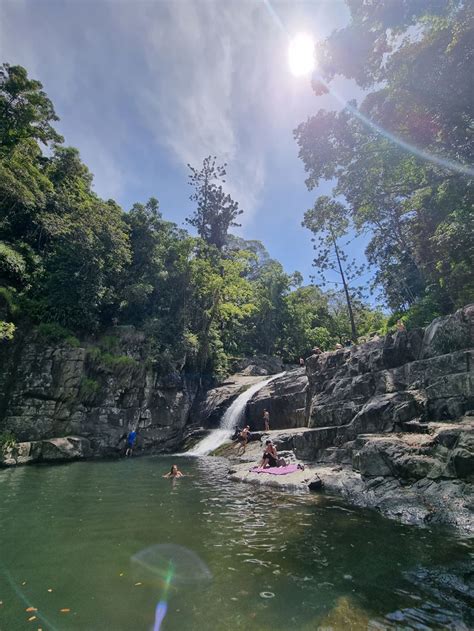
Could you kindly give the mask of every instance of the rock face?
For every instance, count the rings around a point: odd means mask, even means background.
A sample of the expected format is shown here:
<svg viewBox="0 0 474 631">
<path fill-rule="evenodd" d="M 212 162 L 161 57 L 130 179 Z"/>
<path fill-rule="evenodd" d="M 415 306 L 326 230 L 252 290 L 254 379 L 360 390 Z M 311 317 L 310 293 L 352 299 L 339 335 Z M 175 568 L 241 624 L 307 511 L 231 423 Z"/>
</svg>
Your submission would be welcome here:
<svg viewBox="0 0 474 631">
<path fill-rule="evenodd" d="M 355 347 L 308 358 L 307 369 L 309 384 L 307 392 L 307 426 L 312 427 L 339 427 L 338 440 L 355 438 L 360 433 L 410 430 L 410 423 L 416 422 L 422 424 L 428 421 L 449 421 L 460 417 L 469 410 L 474 409 L 474 306 L 470 306 L 449 317 L 436 320 L 425 330 L 401 332 Z"/>
<path fill-rule="evenodd" d="M 306 394 L 308 386 L 308 379 L 303 369 L 298 368 L 287 372 L 282 376 L 271 382 L 256 393 L 248 403 L 246 413 L 246 419 L 252 429 L 257 431 L 263 429 L 263 412 L 266 408 L 270 415 L 270 429 L 276 429 L 302 427 L 306 425 L 305 416 Z"/>
<path fill-rule="evenodd" d="M 233 373 L 238 373 L 242 375 L 253 376 L 263 376 L 277 374 L 283 371 L 283 363 L 280 357 L 261 355 L 259 356 L 249 357 L 236 360 L 231 363 L 231 369 Z"/>
<path fill-rule="evenodd" d="M 236 398 L 250 386 L 262 380 L 262 376 L 251 376 L 239 374 L 235 374 L 227 379 L 225 383 L 217 387 L 208 390 L 195 400 L 190 416 L 190 424 L 195 427 L 200 426 L 207 428 L 214 428 L 218 427 L 224 413 Z"/>
<path fill-rule="evenodd" d="M 410 523 L 423 524 L 436 522 L 453 525 L 462 533 L 474 534 L 474 304 L 444 318 L 439 318 L 424 330 L 403 331 L 365 344 L 312 356 L 306 360 L 307 383 L 300 370 L 288 373 L 260 391 L 249 404 L 249 410 L 257 415 L 264 406 L 271 410 L 273 420 L 271 435 L 279 450 L 290 451 L 314 471 L 315 478 L 308 481 L 306 476 L 299 475 L 299 486 L 322 486 L 329 492 L 339 493 L 354 504 L 375 508 L 390 517 Z M 249 474 L 245 468 L 232 474 L 234 479 L 265 483 L 265 478 Z"/>
<path fill-rule="evenodd" d="M 177 372 L 161 376 L 157 368 L 145 362 L 141 354 L 143 335 L 129 327 L 113 333 L 119 339 L 115 354 L 103 352 L 93 346 L 85 348 L 62 345 L 48 345 L 34 337 L 19 339 L 13 344 L 0 346 L 0 434 L 11 431 L 19 442 L 30 444 L 30 448 L 22 447 L 24 458 L 38 460 L 56 460 L 65 457 L 109 456 L 119 453 L 124 444 L 123 435 L 133 426 L 138 427 L 138 448 L 145 452 L 172 451 L 180 445 L 197 387 Z"/>
</svg>

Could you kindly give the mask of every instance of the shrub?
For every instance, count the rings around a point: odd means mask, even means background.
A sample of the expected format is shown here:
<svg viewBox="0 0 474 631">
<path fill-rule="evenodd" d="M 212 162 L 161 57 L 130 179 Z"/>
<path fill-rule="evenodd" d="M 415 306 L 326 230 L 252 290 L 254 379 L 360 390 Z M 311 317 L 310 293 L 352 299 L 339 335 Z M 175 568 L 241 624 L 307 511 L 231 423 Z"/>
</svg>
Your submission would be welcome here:
<svg viewBox="0 0 474 631">
<path fill-rule="evenodd" d="M 8 341 L 13 339 L 15 330 L 16 329 L 15 325 L 11 322 L 7 322 L 0 319 L 0 341 Z"/>
<path fill-rule="evenodd" d="M 125 355 L 113 355 L 109 353 L 105 353 L 101 355 L 101 363 L 106 366 L 112 369 L 131 367 L 129 368 L 136 367 L 139 363 L 134 359 Z"/>
<path fill-rule="evenodd" d="M 99 346 L 103 351 L 108 352 L 112 352 L 116 350 L 119 344 L 119 340 L 116 336 L 108 335 L 110 336 L 105 336 L 101 338 L 99 342 Z"/>
<path fill-rule="evenodd" d="M 88 349 L 88 357 L 96 366 L 106 368 L 112 371 L 120 371 L 127 368 L 131 369 L 136 367 L 139 365 L 137 360 L 125 355 L 115 355 L 108 352 L 103 352 L 99 347 L 92 347 Z"/>
<path fill-rule="evenodd" d="M 95 379 L 84 377 L 81 382 L 80 387 L 79 394 L 79 398 L 83 401 L 92 401 L 96 396 L 100 390 L 101 386 Z"/>
<path fill-rule="evenodd" d="M 48 342 L 57 343 L 64 342 L 71 346 L 78 347 L 80 344 L 79 340 L 67 329 L 56 323 L 42 323 L 36 328 L 41 339 Z"/>
<path fill-rule="evenodd" d="M 10 431 L 4 431 L 0 436 L 0 450 L 3 452 L 14 447 L 17 443 L 16 436 Z"/>
</svg>

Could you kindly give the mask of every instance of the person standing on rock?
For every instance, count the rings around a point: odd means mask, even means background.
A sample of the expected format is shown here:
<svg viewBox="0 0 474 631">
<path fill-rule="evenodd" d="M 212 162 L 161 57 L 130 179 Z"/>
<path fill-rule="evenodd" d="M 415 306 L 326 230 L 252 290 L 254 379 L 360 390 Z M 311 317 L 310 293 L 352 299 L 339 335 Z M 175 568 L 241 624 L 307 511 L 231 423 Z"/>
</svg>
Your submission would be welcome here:
<svg viewBox="0 0 474 631">
<path fill-rule="evenodd" d="M 136 429 L 132 428 L 127 437 L 127 448 L 125 454 L 126 457 L 129 457 L 133 455 L 133 449 L 136 441 L 137 435 Z"/>
<path fill-rule="evenodd" d="M 250 433 L 250 426 L 246 425 L 241 431 L 239 434 L 238 439 L 238 446 L 237 444 L 238 451 L 238 455 L 243 455 L 245 452 L 247 444 L 249 439 Z"/>
<path fill-rule="evenodd" d="M 267 409 L 264 409 L 263 414 L 264 427 L 264 431 L 267 432 L 270 430 L 270 415 Z"/>
</svg>

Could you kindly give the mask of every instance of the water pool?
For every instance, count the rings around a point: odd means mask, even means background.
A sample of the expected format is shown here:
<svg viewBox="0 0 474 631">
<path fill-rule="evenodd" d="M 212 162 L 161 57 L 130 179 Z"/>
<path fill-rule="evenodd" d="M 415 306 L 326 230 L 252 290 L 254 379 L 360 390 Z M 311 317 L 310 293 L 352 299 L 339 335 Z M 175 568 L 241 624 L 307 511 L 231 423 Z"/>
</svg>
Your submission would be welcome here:
<svg viewBox="0 0 474 631">
<path fill-rule="evenodd" d="M 153 630 L 157 602 L 163 597 L 167 560 L 152 562 L 152 576 L 130 561 L 136 552 L 160 544 L 180 556 L 183 548 L 193 554 L 175 561 L 186 580 L 177 583 L 173 579 L 166 597 L 167 611 L 161 629 L 165 631 L 213 630 L 232 631 L 363 629 L 468 629 L 474 626 L 472 606 L 472 549 L 467 542 L 444 530 L 419 529 L 394 523 L 370 511 L 354 509 L 337 499 L 311 494 L 293 495 L 273 489 L 227 482 L 225 461 L 217 458 L 180 458 L 150 457 L 116 461 L 80 462 L 59 466 L 34 466 L 0 471 L 0 630 L 6 631 L 26 629 Z M 173 481 L 161 478 L 174 461 L 191 477 Z M 212 580 L 204 580 L 196 567 L 200 560 L 209 570 Z"/>
</svg>

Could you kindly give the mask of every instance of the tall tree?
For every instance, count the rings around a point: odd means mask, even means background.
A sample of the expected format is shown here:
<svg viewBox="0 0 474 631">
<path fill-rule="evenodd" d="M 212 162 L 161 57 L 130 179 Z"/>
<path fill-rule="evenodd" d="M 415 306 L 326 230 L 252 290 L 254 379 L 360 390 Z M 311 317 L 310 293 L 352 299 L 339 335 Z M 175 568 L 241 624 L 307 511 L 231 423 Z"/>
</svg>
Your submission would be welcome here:
<svg viewBox="0 0 474 631">
<path fill-rule="evenodd" d="M 327 272 L 333 272 L 340 278 L 338 282 L 342 287 L 346 302 L 347 310 L 351 326 L 352 340 L 357 341 L 357 330 L 352 306 L 353 298 L 356 288 L 350 286 L 350 282 L 359 276 L 362 270 L 353 260 L 348 266 L 348 258 L 340 244 L 341 238 L 347 235 L 349 226 L 346 208 L 339 202 L 332 200 L 327 196 L 321 196 L 316 201 L 314 207 L 306 212 L 304 217 L 303 226 L 307 228 L 315 235 L 314 244 L 316 255 L 313 264 L 323 278 L 323 285 L 328 282 Z"/>
<path fill-rule="evenodd" d="M 422 310 L 424 320 L 449 311 L 474 298 L 472 267 L 472 248 L 456 244 L 449 236 L 464 229 L 467 241 L 472 242 L 474 235 L 472 221 L 466 221 L 472 213 L 472 172 L 468 166 L 473 154 L 472 121 L 474 117 L 471 84 L 474 32 L 474 7 L 461 0 L 380 1 L 374 4 L 348 0 L 352 18 L 347 27 L 334 33 L 320 44 L 318 52 L 320 79 L 313 83 L 317 94 L 327 92 L 334 77 L 339 73 L 354 80 L 368 92 L 359 108 L 355 102 L 340 112 L 320 111 L 296 129 L 295 134 L 308 177 L 307 184 L 310 189 L 316 187 L 321 179 L 335 180 L 334 195 L 344 197 L 356 229 L 372 236 L 366 251 L 369 261 L 376 266 L 375 282 L 383 287 L 388 305 L 393 309 L 405 310 L 418 303 L 434 304 L 433 311 Z M 447 252 L 441 245 L 449 241 L 451 247 Z"/>
<path fill-rule="evenodd" d="M 244 211 L 239 209 L 238 202 L 234 201 L 229 194 L 225 192 L 222 186 L 225 182 L 226 170 L 226 164 L 220 165 L 216 164 L 217 157 L 208 156 L 203 161 L 201 170 L 195 168 L 188 164 L 190 171 L 189 182 L 194 190 L 189 199 L 196 203 L 196 209 L 193 215 L 185 220 L 196 228 L 200 237 L 210 245 L 222 250 L 226 243 L 229 228 L 240 225 L 234 220 Z"/>
<path fill-rule="evenodd" d="M 62 142 L 62 138 L 54 129 L 51 123 L 58 120 L 52 103 L 42 89 L 42 84 L 36 80 L 29 79 L 26 70 L 20 66 L 12 66 L 4 63 L 0 68 L 0 151 L 8 150 L 23 141 L 30 139 L 46 144 L 50 142 Z"/>
</svg>

